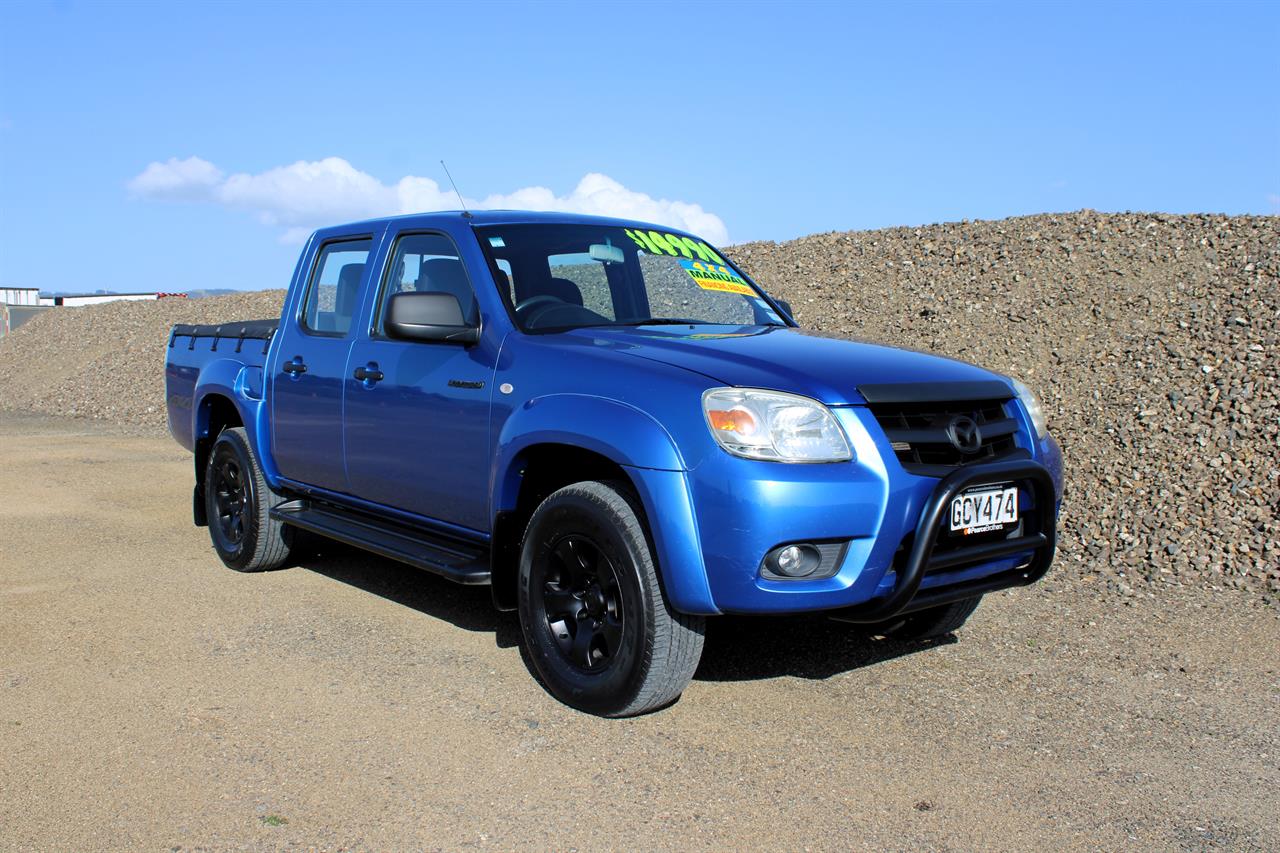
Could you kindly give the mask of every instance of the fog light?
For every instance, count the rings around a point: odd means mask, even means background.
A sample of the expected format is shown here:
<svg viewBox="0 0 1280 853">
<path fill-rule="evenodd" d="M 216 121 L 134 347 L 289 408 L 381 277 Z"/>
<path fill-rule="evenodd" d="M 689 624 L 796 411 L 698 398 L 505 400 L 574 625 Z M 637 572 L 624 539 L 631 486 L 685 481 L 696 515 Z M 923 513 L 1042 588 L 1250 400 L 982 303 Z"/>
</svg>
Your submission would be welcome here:
<svg viewBox="0 0 1280 853">
<path fill-rule="evenodd" d="M 795 575 L 800 567 L 802 562 L 803 554 L 801 550 L 798 546 L 793 545 L 786 547 L 779 552 L 777 559 L 777 567 L 781 573 L 789 575 Z"/>
<path fill-rule="evenodd" d="M 820 553 L 816 547 L 806 544 L 793 544 L 777 548 L 766 557 L 765 563 L 767 568 L 778 575 L 791 578 L 799 578 L 809 576 L 817 570 L 822 561 Z"/>
</svg>

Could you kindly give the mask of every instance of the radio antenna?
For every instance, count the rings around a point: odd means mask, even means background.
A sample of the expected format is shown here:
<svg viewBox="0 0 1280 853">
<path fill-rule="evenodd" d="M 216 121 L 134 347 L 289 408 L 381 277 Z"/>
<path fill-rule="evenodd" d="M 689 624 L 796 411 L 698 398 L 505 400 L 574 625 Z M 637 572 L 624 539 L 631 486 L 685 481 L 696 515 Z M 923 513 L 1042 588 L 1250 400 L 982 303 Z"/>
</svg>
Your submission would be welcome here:
<svg viewBox="0 0 1280 853">
<path fill-rule="evenodd" d="M 471 215 L 460 192 L 443 159 L 440 160 L 441 164 L 455 192 L 458 197 L 465 217 L 471 218 Z"/>
</svg>

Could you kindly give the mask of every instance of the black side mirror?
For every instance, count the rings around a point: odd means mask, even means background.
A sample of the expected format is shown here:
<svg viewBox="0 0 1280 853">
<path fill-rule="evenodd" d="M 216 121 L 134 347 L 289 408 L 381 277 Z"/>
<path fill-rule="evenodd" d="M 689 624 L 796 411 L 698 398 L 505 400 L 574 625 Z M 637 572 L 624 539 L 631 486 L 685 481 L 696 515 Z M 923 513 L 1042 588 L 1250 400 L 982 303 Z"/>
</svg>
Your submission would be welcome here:
<svg viewBox="0 0 1280 853">
<path fill-rule="evenodd" d="M 794 314 L 790 303 L 786 301 L 778 299 L 774 299 L 775 304 L 782 309 L 790 320 L 794 321 Z"/>
<path fill-rule="evenodd" d="M 457 297 L 451 293 L 437 292 L 403 292 L 392 296 L 388 305 L 385 327 L 388 336 L 406 340 L 463 344 L 475 344 L 479 338 L 479 329 L 466 323 Z"/>
</svg>

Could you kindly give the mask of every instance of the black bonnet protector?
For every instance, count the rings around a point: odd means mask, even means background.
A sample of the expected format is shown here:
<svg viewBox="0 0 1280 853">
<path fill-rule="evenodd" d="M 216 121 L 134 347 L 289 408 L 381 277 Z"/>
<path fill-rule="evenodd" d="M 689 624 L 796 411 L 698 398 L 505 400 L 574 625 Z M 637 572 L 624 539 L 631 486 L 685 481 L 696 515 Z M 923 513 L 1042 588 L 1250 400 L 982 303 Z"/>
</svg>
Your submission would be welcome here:
<svg viewBox="0 0 1280 853">
<path fill-rule="evenodd" d="M 1009 383 L 997 380 L 980 381 L 865 384 L 856 387 L 868 404 L 887 403 L 909 403 L 952 402 L 1007 399 L 1015 395 Z"/>
</svg>

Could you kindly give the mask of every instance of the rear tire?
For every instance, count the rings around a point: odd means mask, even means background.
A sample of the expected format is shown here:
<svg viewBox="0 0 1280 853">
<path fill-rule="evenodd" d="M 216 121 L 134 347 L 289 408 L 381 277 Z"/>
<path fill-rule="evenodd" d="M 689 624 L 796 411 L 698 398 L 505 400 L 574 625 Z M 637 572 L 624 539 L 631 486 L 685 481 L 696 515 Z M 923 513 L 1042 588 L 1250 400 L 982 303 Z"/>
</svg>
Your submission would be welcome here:
<svg viewBox="0 0 1280 853">
<path fill-rule="evenodd" d="M 219 435 L 211 450 L 205 476 L 205 506 L 211 539 L 215 550 L 224 564 L 233 569 L 244 572 L 264 571 L 279 568 L 289 560 L 294 532 L 292 528 L 270 517 L 270 509 L 284 500 L 270 490 L 250 445 L 244 427 L 226 429 Z"/>
<path fill-rule="evenodd" d="M 691 680 L 703 649 L 705 618 L 672 611 L 663 594 L 638 503 L 625 487 L 601 482 L 580 482 L 553 493 L 533 513 L 526 532 L 519 565 L 518 608 L 523 634 L 532 664 L 550 693 L 565 704 L 590 713 L 611 717 L 633 716 L 674 702 Z"/>
<path fill-rule="evenodd" d="M 938 638 L 959 630 L 981 602 L 981 595 L 909 614 L 874 632 L 898 640 L 925 640 Z"/>
</svg>

